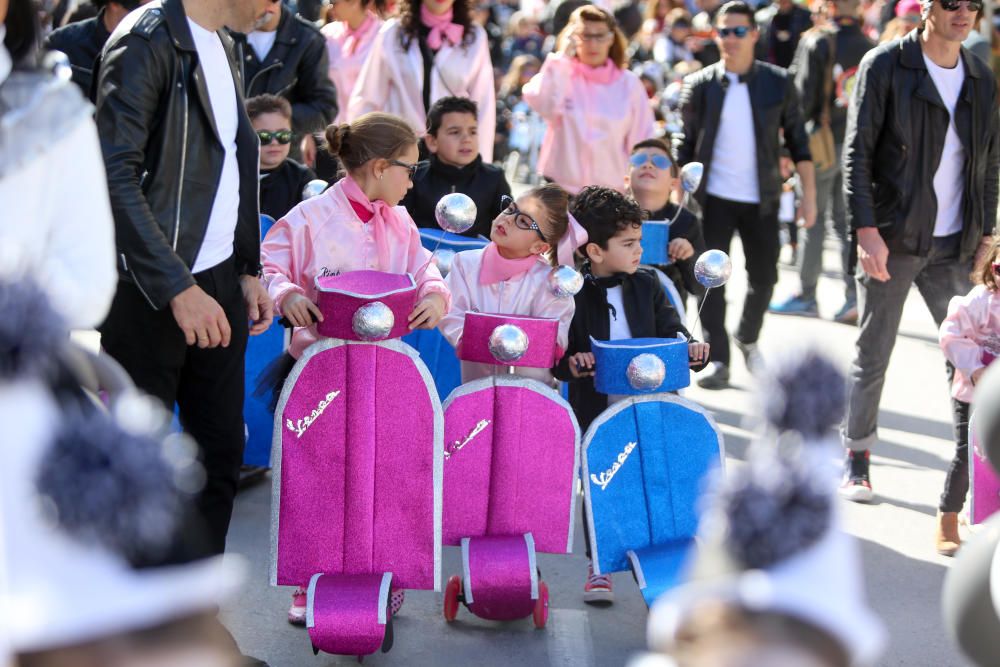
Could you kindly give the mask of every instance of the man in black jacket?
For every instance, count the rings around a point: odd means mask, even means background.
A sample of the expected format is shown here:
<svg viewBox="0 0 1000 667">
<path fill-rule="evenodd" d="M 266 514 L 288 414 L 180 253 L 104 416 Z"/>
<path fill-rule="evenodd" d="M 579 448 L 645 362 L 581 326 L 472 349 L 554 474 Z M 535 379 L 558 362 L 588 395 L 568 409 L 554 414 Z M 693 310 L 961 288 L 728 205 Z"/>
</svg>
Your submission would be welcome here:
<svg viewBox="0 0 1000 667">
<path fill-rule="evenodd" d="M 139 388 L 162 401 L 172 411 L 176 401 L 182 426 L 197 440 L 207 477 L 188 534 L 206 533 L 207 541 L 193 557 L 223 552 L 244 448 L 243 395 L 248 318 L 253 321 L 251 335 L 267 330 L 273 307 L 259 279 L 258 141 L 244 110 L 234 45 L 222 26 L 248 30 L 263 12 L 263 0 L 163 0 L 162 5 L 142 8 L 129 15 L 109 41 L 98 69 L 96 113 L 115 223 L 120 281 L 110 314 L 100 329 L 103 349 L 122 364 Z"/>
<path fill-rule="evenodd" d="M 802 6 L 791 0 L 775 0 L 772 4 L 758 11 L 755 18 L 762 35 L 756 46 L 756 57 L 761 60 L 787 69 L 792 63 L 801 36 L 813 26 L 812 16 L 808 8 Z"/>
<path fill-rule="evenodd" d="M 84 96 L 90 99 L 94 65 L 106 41 L 117 26 L 128 13 L 149 0 L 93 0 L 100 9 L 96 17 L 69 24 L 52 32 L 46 39 L 45 48 L 60 51 L 66 54 L 72 67 L 72 80 L 82 89 Z"/>
<path fill-rule="evenodd" d="M 826 0 L 825 5 L 830 23 L 829 27 L 809 31 L 800 42 L 792 70 L 801 101 L 807 129 L 811 133 L 826 125 L 833 137 L 833 149 L 828 164 L 819 164 L 819 156 L 813 155 L 816 166 L 816 180 L 817 224 L 805 231 L 798 253 L 798 268 L 801 280 L 801 291 L 784 302 L 772 305 L 771 312 L 812 317 L 818 316 L 816 287 L 822 268 L 822 255 L 827 226 L 827 212 L 841 243 L 841 255 L 845 286 L 845 302 L 833 319 L 840 322 L 853 324 L 857 318 L 855 281 L 853 277 L 854 253 L 847 227 L 840 165 L 851 85 L 862 57 L 876 45 L 861 32 L 858 0 Z"/>
<path fill-rule="evenodd" d="M 279 0 L 268 0 L 268 19 L 250 34 L 232 33 L 241 55 L 246 98 L 271 93 L 285 98 L 293 105 L 292 128 L 301 142 L 301 157 L 308 167 L 315 163 L 316 147 L 313 133 L 322 132 L 338 113 L 336 89 L 329 77 L 329 67 L 325 38 L 313 24 L 300 16 L 294 14 Z M 293 143 L 293 157 L 299 158 L 299 141 Z"/>
<path fill-rule="evenodd" d="M 778 274 L 779 237 L 778 210 L 782 186 L 779 165 L 782 135 L 796 165 L 804 191 L 799 216 L 807 227 L 815 222 L 815 182 L 810 153 L 793 82 L 784 69 L 754 60 L 754 43 L 758 37 L 751 8 L 743 2 L 728 2 L 716 15 L 716 38 L 723 60 L 686 78 L 681 95 L 682 132 L 673 137 L 678 164 L 700 161 L 704 166 L 704 176 L 694 196 L 702 208 L 705 242 L 709 248 L 728 251 L 734 232 L 738 229 L 746 261 L 749 283 L 741 320 L 734 339 L 749 364 L 756 355 L 756 343 Z M 712 349 L 712 369 L 699 380 L 699 386 L 716 390 L 729 385 L 729 341 L 725 326 L 726 301 L 723 287 L 708 291 L 702 313 L 702 325 Z"/>
<path fill-rule="evenodd" d="M 923 6 L 923 27 L 900 39 L 879 46 L 862 59 L 849 111 L 845 143 L 844 174 L 850 224 L 857 238 L 860 329 L 849 379 L 849 401 L 842 436 L 848 450 L 842 495 L 854 501 L 869 501 L 873 496 L 869 475 L 869 449 L 877 441 L 877 417 L 884 379 L 909 288 L 915 283 L 938 326 L 946 315 L 950 299 L 971 289 L 968 278 L 977 252 L 993 233 L 997 214 L 1000 156 L 996 82 L 987 66 L 961 46 L 983 10 L 980 0 L 928 0 Z M 953 404 L 958 448 L 967 437 L 968 412 Z M 957 538 L 957 510 L 949 502 L 960 508 L 966 492 L 942 500 L 941 512 L 951 513 Z"/>
</svg>

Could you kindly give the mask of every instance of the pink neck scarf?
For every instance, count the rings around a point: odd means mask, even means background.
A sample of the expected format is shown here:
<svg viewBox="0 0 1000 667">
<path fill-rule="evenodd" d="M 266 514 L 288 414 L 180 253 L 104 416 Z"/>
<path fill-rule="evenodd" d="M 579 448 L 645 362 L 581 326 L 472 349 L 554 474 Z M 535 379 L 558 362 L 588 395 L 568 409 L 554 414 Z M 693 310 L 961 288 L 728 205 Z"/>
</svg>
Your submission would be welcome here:
<svg viewBox="0 0 1000 667">
<path fill-rule="evenodd" d="M 359 45 L 375 25 L 377 20 L 375 15 L 371 12 L 367 12 L 366 17 L 357 29 L 351 29 L 345 22 L 345 27 L 343 47 L 344 51 L 349 55 L 354 55 Z"/>
<path fill-rule="evenodd" d="M 478 281 L 482 285 L 489 285 L 519 277 L 525 274 L 539 261 L 537 255 L 531 255 L 527 257 L 518 259 L 507 259 L 500 254 L 495 243 L 491 242 L 484 248 L 482 262 Z"/>
<path fill-rule="evenodd" d="M 343 194 L 353 208 L 360 208 L 371 214 L 370 219 L 362 222 L 367 226 L 371 226 L 371 230 L 375 243 L 380 267 L 387 267 L 390 263 L 390 235 L 381 227 L 388 226 L 393 228 L 403 225 L 407 225 L 405 221 L 400 220 L 394 208 L 382 200 L 370 201 L 358 184 L 351 176 L 347 175 L 333 187 L 340 187 Z"/>
<path fill-rule="evenodd" d="M 604 65 L 597 67 L 593 67 L 586 65 L 575 58 L 571 59 L 574 74 L 591 83 L 606 85 L 615 82 L 622 74 L 622 70 L 616 66 L 614 62 L 609 58 Z"/>
<path fill-rule="evenodd" d="M 452 22 L 453 14 L 452 8 L 440 15 L 436 15 L 429 11 L 426 5 L 422 4 L 420 14 L 422 24 L 431 30 L 426 41 L 428 46 L 435 51 L 441 48 L 444 38 L 453 46 L 459 45 L 464 35 L 464 27 Z"/>
</svg>

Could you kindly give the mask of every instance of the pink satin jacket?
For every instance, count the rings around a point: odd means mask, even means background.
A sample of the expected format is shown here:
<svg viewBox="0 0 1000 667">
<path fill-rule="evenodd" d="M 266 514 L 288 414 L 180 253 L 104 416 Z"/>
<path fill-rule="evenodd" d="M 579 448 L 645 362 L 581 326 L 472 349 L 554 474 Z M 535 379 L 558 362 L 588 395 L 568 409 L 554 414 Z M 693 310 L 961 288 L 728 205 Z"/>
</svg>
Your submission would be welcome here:
<svg viewBox="0 0 1000 667">
<path fill-rule="evenodd" d="M 374 13 L 369 13 L 354 35 L 349 35 L 348 24 L 338 21 L 332 22 L 324 26 L 321 31 L 326 38 L 329 64 L 329 77 L 337 89 L 338 105 L 339 110 L 334 122 L 338 124 L 350 122 L 355 118 L 348 113 L 350 97 L 363 66 L 372 49 L 376 37 L 383 22 Z"/>
<path fill-rule="evenodd" d="M 398 206 L 392 209 L 395 214 L 391 219 L 363 223 L 344 194 L 342 182 L 338 182 L 324 194 L 302 202 L 274 224 L 261 244 L 264 282 L 280 313 L 281 300 L 291 291 L 299 292 L 315 302 L 317 296 L 314 282 L 316 277 L 366 269 L 397 273 L 412 273 L 417 279 L 419 299 L 432 292 L 441 293 L 450 305 L 450 293 L 437 267 L 431 264 L 418 277 L 417 273 L 430 258 L 431 253 L 422 246 L 417 228 L 404 207 Z M 297 359 L 305 349 L 319 338 L 315 326 L 294 329 L 289 353 Z"/>
<path fill-rule="evenodd" d="M 548 286 L 547 277 L 552 267 L 542 258 L 525 274 L 519 277 L 488 285 L 480 284 L 479 279 L 483 249 L 460 252 L 455 256 L 447 281 L 452 293 L 451 310 L 439 323 L 439 331 L 457 348 L 462 336 L 465 313 L 469 311 L 551 318 L 559 320 L 557 344 L 563 350 L 567 349 L 569 328 L 575 309 L 574 298 L 559 298 L 552 294 Z M 495 374 L 504 374 L 508 372 L 506 367 L 462 361 L 462 383 Z M 549 370 L 516 366 L 515 373 L 551 385 L 555 382 Z"/>
<path fill-rule="evenodd" d="M 399 20 L 393 19 L 386 22 L 379 31 L 369 57 L 364 64 L 352 93 L 348 108 L 348 117 L 355 118 L 370 111 L 384 111 L 405 118 L 422 137 L 426 129 L 426 111 L 422 99 L 424 73 L 423 62 L 418 43 L 415 38 L 405 50 L 399 42 Z M 485 30 L 476 24 L 475 39 L 467 46 L 453 46 L 446 41 L 435 57 L 430 92 L 431 103 L 445 96 L 468 97 L 478 104 L 479 146 L 484 163 L 492 163 L 496 118 L 496 105 L 493 70 Z"/>
<path fill-rule="evenodd" d="M 952 397 L 964 402 L 972 402 L 974 387 L 970 379 L 973 372 L 987 365 L 995 357 L 1000 355 L 1000 297 L 982 285 L 977 285 L 966 295 L 953 297 L 949 304 L 948 313 L 939 330 L 939 342 L 945 356 L 956 368 L 952 386 Z"/>
<path fill-rule="evenodd" d="M 523 98 L 548 124 L 538 158 L 538 173 L 553 180 L 574 195 L 587 185 L 606 186 L 623 192 L 631 147 L 642 140 L 656 136 L 653 113 L 643 85 L 636 75 L 627 70 L 609 84 L 590 82 L 575 72 L 570 58 L 559 54 L 550 54 L 546 58 L 541 71 L 523 87 Z"/>
</svg>

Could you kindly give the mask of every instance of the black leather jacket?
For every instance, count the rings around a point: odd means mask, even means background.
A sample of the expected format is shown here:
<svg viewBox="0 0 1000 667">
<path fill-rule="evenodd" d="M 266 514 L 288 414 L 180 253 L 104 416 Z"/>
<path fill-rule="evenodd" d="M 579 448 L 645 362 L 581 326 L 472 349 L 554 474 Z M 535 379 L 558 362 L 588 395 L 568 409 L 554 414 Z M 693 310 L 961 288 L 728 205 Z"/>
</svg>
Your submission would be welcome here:
<svg viewBox="0 0 1000 667">
<path fill-rule="evenodd" d="M 47 49 L 60 51 L 66 54 L 72 67 L 72 81 L 80 87 L 85 97 L 90 98 L 94 64 L 110 34 L 106 28 L 103 21 L 105 9 L 103 7 L 96 17 L 64 26 L 53 32 L 47 37 L 44 46 Z"/>
<path fill-rule="evenodd" d="M 779 168 L 782 130 L 785 144 L 795 162 L 811 161 L 807 135 L 803 125 L 797 94 L 791 78 L 784 69 L 757 60 L 743 78 L 748 86 L 755 133 L 757 170 L 761 211 L 765 215 L 778 210 L 782 181 Z M 694 198 L 704 207 L 715 142 L 728 81 L 722 61 L 685 77 L 680 100 L 683 130 L 673 137 L 677 160 L 682 166 L 694 160 L 704 164 L 704 176 Z M 746 146 L 731 146 L 731 150 L 746 150 Z"/>
<path fill-rule="evenodd" d="M 293 110 L 292 128 L 298 134 L 322 131 L 338 114 L 336 89 L 329 77 L 326 40 L 315 26 L 299 16 L 293 14 L 283 4 L 274 44 L 263 61 L 259 60 L 256 53 L 243 34 L 231 32 L 240 53 L 247 98 L 267 93 L 284 97 L 291 103 Z"/>
<path fill-rule="evenodd" d="M 142 7 L 128 15 L 109 41 L 98 69 L 96 118 L 107 172 L 110 198 L 115 221 L 119 271 L 122 278 L 135 283 L 154 309 L 164 309 L 175 295 L 195 284 L 190 270 L 202 245 L 223 166 L 224 152 L 216 130 L 207 87 L 181 0 L 165 0 Z M 243 99 L 237 84 L 237 98 L 241 109 L 236 141 L 240 184 L 240 206 L 234 241 L 235 264 L 240 273 L 255 275 L 259 272 L 258 139 L 242 107 Z M 218 32 L 229 57 L 234 81 L 240 82 L 232 40 L 222 31 Z"/>
<path fill-rule="evenodd" d="M 852 228 L 877 227 L 891 251 L 925 257 L 931 248 L 937 209 L 933 180 L 943 149 L 950 116 L 926 68 L 919 40 L 921 32 L 916 29 L 903 38 L 877 47 L 862 60 L 848 116 L 843 163 L 848 215 Z M 966 77 L 955 110 L 955 127 L 965 150 L 965 184 L 963 196 L 961 254 L 963 261 L 972 258 L 983 236 L 993 233 L 997 214 L 1000 161 L 996 84 L 989 68 L 964 48 L 960 51 Z"/>
</svg>

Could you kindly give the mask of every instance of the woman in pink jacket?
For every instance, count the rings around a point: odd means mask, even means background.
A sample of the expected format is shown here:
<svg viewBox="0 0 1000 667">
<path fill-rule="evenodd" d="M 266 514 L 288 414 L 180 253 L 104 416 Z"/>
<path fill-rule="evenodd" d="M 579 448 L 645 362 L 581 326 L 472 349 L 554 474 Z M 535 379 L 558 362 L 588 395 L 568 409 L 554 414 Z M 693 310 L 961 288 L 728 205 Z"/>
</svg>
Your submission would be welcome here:
<svg viewBox="0 0 1000 667">
<path fill-rule="evenodd" d="M 484 28 L 470 22 L 469 0 L 403 0 L 400 4 L 400 16 L 385 23 L 378 34 L 371 52 L 360 73 L 348 106 L 348 117 L 355 117 L 371 110 L 382 110 L 401 116 L 423 135 L 427 111 L 434 102 L 445 96 L 467 97 L 476 102 L 479 109 L 479 149 L 484 162 L 492 163 L 496 107 L 493 69 Z"/>
<path fill-rule="evenodd" d="M 339 112 L 334 122 L 338 124 L 350 122 L 356 116 L 351 116 L 348 112 L 350 97 L 363 66 L 371 51 L 383 22 L 373 10 L 375 4 L 374 0 L 339 0 L 328 7 L 328 15 L 332 15 L 332 20 L 323 27 L 321 31 L 326 38 L 329 64 L 329 77 L 334 84 L 337 90 Z"/>
<path fill-rule="evenodd" d="M 938 552 L 949 556 L 954 555 L 961 543 L 958 528 L 958 514 L 962 509 L 969 486 L 968 459 L 968 427 L 970 407 L 975 387 L 986 368 L 1000 353 L 1000 238 L 995 238 L 974 270 L 972 278 L 977 284 L 967 295 L 953 297 L 939 331 L 939 342 L 946 358 L 954 367 L 952 386 L 953 409 L 957 417 L 955 421 L 956 452 L 946 477 L 945 488 L 940 500 L 936 544 Z"/>
<path fill-rule="evenodd" d="M 637 76 L 627 70 L 626 39 L 611 14 L 597 6 L 585 5 L 576 9 L 557 40 L 557 51 L 547 57 L 541 70 L 523 89 L 523 98 L 548 124 L 538 160 L 538 173 L 575 194 L 588 184 L 623 190 L 622 175 L 628 171 L 628 159 L 631 147 L 640 141 L 655 136 L 654 116 L 643 85 Z"/>
</svg>

